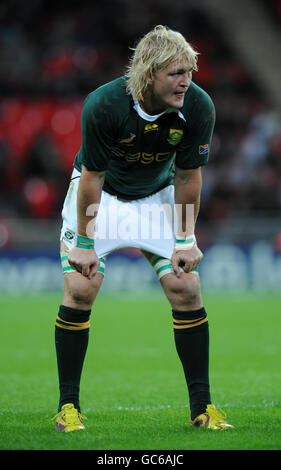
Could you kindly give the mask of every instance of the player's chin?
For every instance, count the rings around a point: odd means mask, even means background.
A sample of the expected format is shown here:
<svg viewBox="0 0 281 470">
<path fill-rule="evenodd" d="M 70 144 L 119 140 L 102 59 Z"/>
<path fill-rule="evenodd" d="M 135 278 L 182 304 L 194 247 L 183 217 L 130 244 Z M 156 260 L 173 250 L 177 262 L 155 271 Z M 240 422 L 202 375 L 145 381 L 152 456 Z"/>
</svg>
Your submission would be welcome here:
<svg viewBox="0 0 281 470">
<path fill-rule="evenodd" d="M 172 99 L 171 100 L 171 106 L 178 109 L 182 108 L 184 103 L 184 94 L 180 95 L 173 95 Z"/>
</svg>

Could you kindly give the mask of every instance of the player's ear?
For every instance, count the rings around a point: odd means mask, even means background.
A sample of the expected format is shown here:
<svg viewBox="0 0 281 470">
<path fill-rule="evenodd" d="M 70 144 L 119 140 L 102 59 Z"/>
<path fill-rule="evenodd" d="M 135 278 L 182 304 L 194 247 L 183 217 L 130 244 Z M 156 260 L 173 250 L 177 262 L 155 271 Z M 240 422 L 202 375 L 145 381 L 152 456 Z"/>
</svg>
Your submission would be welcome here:
<svg viewBox="0 0 281 470">
<path fill-rule="evenodd" d="M 152 85 L 153 83 L 153 78 L 152 74 L 150 74 L 148 75 L 146 81 L 147 79 L 147 85 Z"/>
</svg>

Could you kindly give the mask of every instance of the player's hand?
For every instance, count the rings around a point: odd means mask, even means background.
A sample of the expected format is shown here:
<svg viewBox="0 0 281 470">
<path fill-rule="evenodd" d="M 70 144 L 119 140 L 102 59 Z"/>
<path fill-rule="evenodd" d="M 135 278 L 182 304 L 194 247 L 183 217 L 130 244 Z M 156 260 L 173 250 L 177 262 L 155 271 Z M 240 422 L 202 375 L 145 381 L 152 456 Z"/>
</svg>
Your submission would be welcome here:
<svg viewBox="0 0 281 470">
<path fill-rule="evenodd" d="M 96 273 L 100 264 L 99 258 L 98 258 L 94 249 L 88 250 L 78 247 L 74 247 L 69 253 L 68 258 L 69 264 L 78 272 L 89 279 L 91 279 Z"/>
<path fill-rule="evenodd" d="M 175 273 L 177 277 L 180 277 L 181 272 L 179 268 L 180 266 L 186 274 L 190 272 L 198 267 L 203 258 L 203 254 L 196 244 L 189 250 L 182 250 L 178 251 L 174 250 L 171 261 L 172 261 L 172 265 Z"/>
</svg>

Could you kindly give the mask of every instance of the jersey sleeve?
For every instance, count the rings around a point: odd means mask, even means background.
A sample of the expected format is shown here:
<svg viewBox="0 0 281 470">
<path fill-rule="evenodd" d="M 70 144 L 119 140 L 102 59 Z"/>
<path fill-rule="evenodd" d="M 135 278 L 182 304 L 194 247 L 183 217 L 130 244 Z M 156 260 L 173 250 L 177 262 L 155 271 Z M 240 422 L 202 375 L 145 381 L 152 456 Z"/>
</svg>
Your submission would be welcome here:
<svg viewBox="0 0 281 470">
<path fill-rule="evenodd" d="M 106 108 L 100 98 L 96 98 L 89 95 L 86 99 L 82 110 L 81 125 L 82 140 L 80 152 L 80 161 L 87 169 L 97 171 L 104 171 L 107 169 L 110 158 L 113 138 L 112 137 L 112 127 L 110 119 L 110 113 L 107 113 Z"/>
<path fill-rule="evenodd" d="M 177 150 L 175 163 L 178 168 L 185 169 L 194 169 L 204 165 L 208 162 L 210 149 L 215 122 L 215 117 L 216 117 L 214 105 L 210 97 L 206 94 L 195 107 L 195 108 L 191 116 L 187 116 L 187 123 L 188 129 Z"/>
</svg>

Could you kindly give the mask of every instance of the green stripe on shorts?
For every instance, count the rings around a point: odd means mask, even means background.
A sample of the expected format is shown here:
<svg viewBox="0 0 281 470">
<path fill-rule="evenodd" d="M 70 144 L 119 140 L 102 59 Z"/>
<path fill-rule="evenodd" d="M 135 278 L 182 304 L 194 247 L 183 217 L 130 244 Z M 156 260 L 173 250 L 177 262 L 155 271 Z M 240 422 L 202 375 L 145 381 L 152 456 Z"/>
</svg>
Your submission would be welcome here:
<svg viewBox="0 0 281 470">
<path fill-rule="evenodd" d="M 164 258 L 157 256 L 159 255 L 155 255 L 151 258 L 150 262 L 159 279 L 160 279 L 165 275 L 170 273 L 174 273 L 174 270 L 171 263 L 171 260 Z M 197 267 L 196 269 L 191 271 L 192 273 L 196 272 L 198 273 L 199 271 Z M 182 267 L 179 267 L 180 271 L 184 272 Z"/>
</svg>

